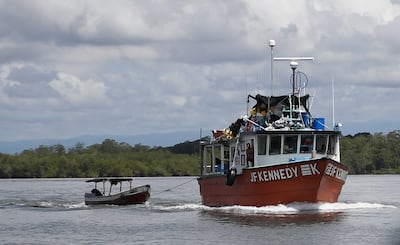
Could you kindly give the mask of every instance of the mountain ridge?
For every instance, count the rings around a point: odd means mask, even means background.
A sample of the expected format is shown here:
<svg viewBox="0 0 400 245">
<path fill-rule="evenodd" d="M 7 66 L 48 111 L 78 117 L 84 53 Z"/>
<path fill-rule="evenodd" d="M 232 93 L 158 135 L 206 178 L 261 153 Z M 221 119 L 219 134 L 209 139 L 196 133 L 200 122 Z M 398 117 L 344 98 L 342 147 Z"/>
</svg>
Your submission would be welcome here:
<svg viewBox="0 0 400 245">
<path fill-rule="evenodd" d="M 31 139 L 27 140 L 5 141 L 0 141 L 0 153 L 11 154 L 16 154 L 29 149 L 35 149 L 41 145 L 50 146 L 60 144 L 67 148 L 70 148 L 74 146 L 78 143 L 83 143 L 86 147 L 94 144 L 101 143 L 106 139 L 112 139 L 121 142 L 127 143 L 131 145 L 140 144 L 153 147 L 158 146 L 167 147 L 187 141 L 192 141 L 199 138 L 199 131 L 176 131 L 174 132 L 153 133 L 132 135 L 85 135 L 63 139 Z"/>
</svg>

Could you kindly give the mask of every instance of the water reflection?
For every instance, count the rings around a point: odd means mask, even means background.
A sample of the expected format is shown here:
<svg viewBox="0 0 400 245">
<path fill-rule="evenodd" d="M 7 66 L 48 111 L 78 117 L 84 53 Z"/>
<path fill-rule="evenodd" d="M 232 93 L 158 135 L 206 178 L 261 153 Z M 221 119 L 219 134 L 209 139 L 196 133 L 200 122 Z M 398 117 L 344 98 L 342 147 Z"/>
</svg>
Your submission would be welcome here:
<svg viewBox="0 0 400 245">
<path fill-rule="evenodd" d="M 212 219 L 218 222 L 227 223 L 236 223 L 242 225 L 263 225 L 267 226 L 286 225 L 294 224 L 299 225 L 331 223 L 340 221 L 343 217 L 343 212 L 310 212 L 290 213 L 284 214 L 246 213 L 228 212 L 220 210 L 203 210 L 200 214 L 208 219 Z"/>
</svg>

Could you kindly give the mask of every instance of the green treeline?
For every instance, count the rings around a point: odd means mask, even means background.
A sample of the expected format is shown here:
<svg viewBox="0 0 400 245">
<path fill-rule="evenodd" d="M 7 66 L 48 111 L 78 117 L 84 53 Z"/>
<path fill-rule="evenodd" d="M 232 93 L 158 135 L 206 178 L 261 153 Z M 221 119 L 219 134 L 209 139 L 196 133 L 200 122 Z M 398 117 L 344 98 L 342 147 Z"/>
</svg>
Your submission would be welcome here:
<svg viewBox="0 0 400 245">
<path fill-rule="evenodd" d="M 379 133 L 372 134 L 368 133 L 359 133 L 353 136 L 349 135 L 342 138 L 341 141 L 341 162 L 349 167 L 350 174 L 400 174 L 400 130 L 395 130 L 387 134 Z"/>
<path fill-rule="evenodd" d="M 14 155 L 0 154 L 0 178 L 37 178 L 42 177 L 46 178 L 51 177 L 59 178 L 72 177 L 126 176 L 177 176 L 198 175 L 199 166 L 197 154 L 175 154 L 166 148 L 158 147 L 153 148 L 139 144 L 132 147 L 126 143 L 119 143 L 113 140 L 107 139 L 101 143 L 86 147 L 82 143 L 78 143 L 73 147 L 67 150 L 63 145 L 45 146 L 41 146 L 32 150 L 26 150 L 19 154 Z"/>
<path fill-rule="evenodd" d="M 74 147 L 67 149 L 62 145 L 46 146 L 40 146 L 35 149 L 26 150 L 14 155 L 0 153 L 0 178 L 28 178 L 51 177 L 55 178 L 76 177 L 123 176 L 176 176 L 199 175 L 198 141 L 180 143 L 171 147 L 151 147 L 138 144 L 132 146 L 126 143 L 120 143 L 110 139 L 106 139 L 100 144 L 86 146 L 78 142 Z M 379 133 L 374 134 L 366 133 L 359 133 L 353 136 L 348 135 L 341 138 L 341 162 L 349 167 L 350 174 L 400 174 L 400 129 L 387 134 Z"/>
</svg>

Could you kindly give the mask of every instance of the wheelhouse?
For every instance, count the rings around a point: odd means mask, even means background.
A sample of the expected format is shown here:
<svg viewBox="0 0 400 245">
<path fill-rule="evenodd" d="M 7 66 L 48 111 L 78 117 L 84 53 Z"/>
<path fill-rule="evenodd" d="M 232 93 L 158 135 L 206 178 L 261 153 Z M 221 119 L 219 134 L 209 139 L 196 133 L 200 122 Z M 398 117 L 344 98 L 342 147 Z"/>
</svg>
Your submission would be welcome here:
<svg viewBox="0 0 400 245">
<path fill-rule="evenodd" d="M 240 174 L 241 169 L 248 168 L 266 166 L 272 166 L 319 158 L 330 158 L 340 163 L 340 151 L 339 147 L 340 131 L 334 131 L 305 130 L 301 131 L 283 131 L 278 130 L 274 131 L 243 132 L 237 140 L 233 140 L 209 142 L 201 145 L 202 153 L 201 161 L 202 163 L 202 174 L 225 174 L 230 167 L 235 167 Z"/>
</svg>

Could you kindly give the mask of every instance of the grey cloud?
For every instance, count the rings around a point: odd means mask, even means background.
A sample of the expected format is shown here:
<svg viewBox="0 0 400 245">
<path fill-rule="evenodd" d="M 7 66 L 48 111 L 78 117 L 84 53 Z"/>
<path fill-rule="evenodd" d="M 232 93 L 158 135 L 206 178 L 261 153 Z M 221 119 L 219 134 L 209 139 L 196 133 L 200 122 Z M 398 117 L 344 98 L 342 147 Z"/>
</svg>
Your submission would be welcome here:
<svg viewBox="0 0 400 245">
<path fill-rule="evenodd" d="M 283 38 L 289 38 L 289 37 L 291 38 L 296 37 L 298 33 L 298 29 L 296 25 L 297 24 L 291 23 L 286 27 L 282 27 L 281 30 L 281 31 Z"/>
<path fill-rule="evenodd" d="M 398 89 L 398 34 L 399 17 L 379 22 L 379 16 L 366 13 L 344 2 L 297 1 L 294 9 L 290 1 L 144 1 L 15 1 L 0 1 L 0 65 L 16 63 L 33 64 L 13 68 L 6 79 L 19 82 L 1 87 L 0 112 L 8 117 L 10 122 L 39 121 L 44 114 L 49 124 L 39 132 L 46 137 L 58 137 L 57 132 L 67 120 L 71 137 L 89 132 L 134 134 L 138 132 L 165 131 L 199 128 L 227 127 L 238 116 L 245 113 L 245 93 L 263 93 L 269 95 L 269 54 L 268 39 L 275 39 L 277 44 L 274 50 L 276 56 L 315 56 L 315 62 L 301 62 L 300 69 L 310 77 L 308 92 L 316 92 L 314 109 L 324 115 L 330 108 L 330 85 L 332 75 L 337 85 L 334 91 L 343 98 L 337 98 L 337 117 L 351 122 L 354 113 L 349 105 L 356 105 L 371 98 L 379 100 L 383 107 L 375 113 L 377 118 L 386 115 L 394 97 L 391 91 Z M 291 71 L 288 63 L 275 63 L 275 92 L 290 92 L 289 76 Z M 368 120 L 366 113 L 359 113 L 356 120 Z M 21 112 L 16 119 L 12 112 L 17 108 Z M 386 93 L 390 93 L 390 101 L 384 101 Z M 34 131 L 27 131 L 30 137 L 35 137 Z M 20 126 L 16 131 L 24 132 L 24 127 Z M 314 7 L 316 3 L 327 6 Z M 393 15 L 398 15 L 393 7 Z M 4 112 L 4 104 L 9 111 Z"/>
<path fill-rule="evenodd" d="M 398 29 L 400 25 L 400 16 L 399 16 L 389 23 L 385 25 L 381 25 L 377 26 L 376 34 L 377 34 L 376 38 L 380 41 L 381 45 L 381 46 L 376 48 L 378 48 L 383 49 L 388 52 L 392 54 L 397 54 L 396 58 L 400 52 L 400 42 L 398 41 L 400 38 L 400 34 L 398 30 Z"/>
<path fill-rule="evenodd" d="M 57 95 L 54 90 L 50 87 L 49 87 L 47 83 L 41 82 L 40 83 L 34 84 L 21 84 L 8 87 L 3 90 L 11 97 L 26 98 L 33 98 L 56 97 Z"/>
<path fill-rule="evenodd" d="M 47 84 L 56 77 L 56 72 L 42 72 L 38 70 L 35 67 L 27 65 L 29 66 L 15 67 L 11 67 L 9 75 L 5 78 L 19 83 L 12 86 L 8 86 L 4 88 L 4 90 L 8 96 L 13 97 L 36 98 L 53 97 L 57 95 L 53 89 Z"/>
<path fill-rule="evenodd" d="M 20 68 L 14 67 L 11 69 L 7 79 L 20 82 L 23 83 L 35 83 L 46 82 L 50 81 L 55 78 L 57 74 L 53 71 L 45 72 L 40 71 L 34 67 L 32 66 L 26 65 L 28 66 L 23 66 Z"/>
</svg>

